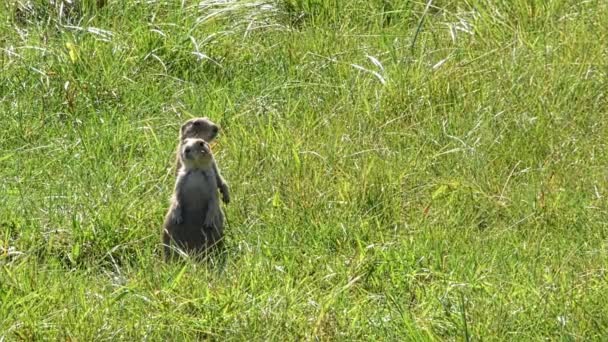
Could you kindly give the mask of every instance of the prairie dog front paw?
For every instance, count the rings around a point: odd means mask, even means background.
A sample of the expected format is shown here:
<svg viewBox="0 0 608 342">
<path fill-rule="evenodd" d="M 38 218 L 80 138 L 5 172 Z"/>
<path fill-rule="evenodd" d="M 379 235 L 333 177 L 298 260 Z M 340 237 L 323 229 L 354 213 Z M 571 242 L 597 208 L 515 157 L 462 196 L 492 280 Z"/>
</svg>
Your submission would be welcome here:
<svg viewBox="0 0 608 342">
<path fill-rule="evenodd" d="M 220 188 L 220 192 L 222 193 L 222 199 L 225 204 L 229 204 L 230 200 L 230 198 L 229 189 L 227 185 L 225 185 Z"/>
</svg>

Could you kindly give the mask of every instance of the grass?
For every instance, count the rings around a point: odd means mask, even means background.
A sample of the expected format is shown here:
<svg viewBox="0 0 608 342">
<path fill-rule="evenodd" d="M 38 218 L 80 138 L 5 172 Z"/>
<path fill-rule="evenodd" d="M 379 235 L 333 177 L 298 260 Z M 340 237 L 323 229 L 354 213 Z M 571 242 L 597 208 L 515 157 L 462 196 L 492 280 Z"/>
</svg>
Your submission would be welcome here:
<svg viewBox="0 0 608 342">
<path fill-rule="evenodd" d="M 604 340 L 608 334 L 608 145 L 607 102 L 608 4 L 603 1 L 432 1 L 392 1 L 278 0 L 265 2 L 159 1 L 110 1 L 99 9 L 91 1 L 69 11 L 46 1 L 7 1 L 0 9 L 0 340 L 197 340 L 201 339 L 306 340 Z M 232 203 L 224 208 L 228 220 L 226 261 L 223 267 L 190 262 L 167 264 L 160 262 L 160 229 L 174 181 L 171 169 L 179 124 L 192 116 L 207 116 L 224 127 L 214 152 L 232 191 Z"/>
</svg>

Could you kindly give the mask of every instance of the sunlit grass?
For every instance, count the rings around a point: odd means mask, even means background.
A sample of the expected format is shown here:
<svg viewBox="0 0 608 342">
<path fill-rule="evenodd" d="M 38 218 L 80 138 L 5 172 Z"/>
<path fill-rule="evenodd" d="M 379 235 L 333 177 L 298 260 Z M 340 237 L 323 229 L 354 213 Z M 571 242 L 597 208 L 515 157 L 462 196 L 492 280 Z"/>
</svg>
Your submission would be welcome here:
<svg viewBox="0 0 608 342">
<path fill-rule="evenodd" d="M 81 340 L 318 339 L 325 340 L 562 339 L 604 339 L 608 330 L 607 227 L 608 217 L 607 76 L 608 5 L 601 1 L 431 2 L 385 1 L 338 1 L 287 0 L 264 2 L 238 1 L 110 1 L 99 9 L 92 1 L 69 10 L 45 1 L 10 1 L 0 5 L 0 321 L 0 340 L 75 339 Z M 232 192 L 232 203 L 225 207 L 227 251 L 224 265 L 160 262 L 160 229 L 173 186 L 173 157 L 179 124 L 192 116 L 208 116 L 224 128 L 213 151 Z"/>
</svg>

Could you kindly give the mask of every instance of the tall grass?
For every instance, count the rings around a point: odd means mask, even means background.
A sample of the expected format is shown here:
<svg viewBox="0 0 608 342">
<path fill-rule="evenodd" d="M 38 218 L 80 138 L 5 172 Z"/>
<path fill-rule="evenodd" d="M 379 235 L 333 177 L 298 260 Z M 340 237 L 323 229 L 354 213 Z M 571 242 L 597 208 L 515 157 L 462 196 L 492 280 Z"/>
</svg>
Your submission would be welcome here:
<svg viewBox="0 0 608 342">
<path fill-rule="evenodd" d="M 608 128 L 606 120 L 608 4 L 603 1 L 344 1 L 322 0 L 247 1 L 109 1 L 103 6 L 84 1 L 67 10 L 59 1 L 7 1 L 0 9 L 0 340 L 68 339 L 73 340 L 319 339 L 323 340 L 564 339 L 604 339 L 608 330 L 607 262 Z M 160 229 L 173 185 L 172 162 L 179 124 L 192 116 L 208 116 L 224 128 L 214 152 L 232 191 L 234 200 L 227 207 L 227 252 L 224 265 L 160 262 Z"/>
</svg>

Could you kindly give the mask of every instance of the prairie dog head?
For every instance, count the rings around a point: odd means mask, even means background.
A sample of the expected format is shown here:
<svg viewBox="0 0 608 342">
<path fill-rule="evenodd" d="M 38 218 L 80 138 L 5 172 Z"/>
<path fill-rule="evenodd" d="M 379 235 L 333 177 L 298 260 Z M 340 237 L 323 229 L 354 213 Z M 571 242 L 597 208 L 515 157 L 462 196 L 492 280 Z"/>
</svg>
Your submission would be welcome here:
<svg viewBox="0 0 608 342">
<path fill-rule="evenodd" d="M 210 167 L 213 161 L 213 156 L 209 144 L 205 140 L 196 138 L 187 138 L 181 143 L 180 154 L 180 158 L 184 167 L 187 169 L 204 169 Z"/>
<path fill-rule="evenodd" d="M 205 140 L 206 142 L 210 142 L 214 140 L 218 134 L 219 131 L 219 127 L 207 117 L 203 117 L 201 118 L 194 118 L 187 121 L 181 126 L 180 135 L 180 140 L 183 141 L 188 138 L 196 138 Z"/>
</svg>

